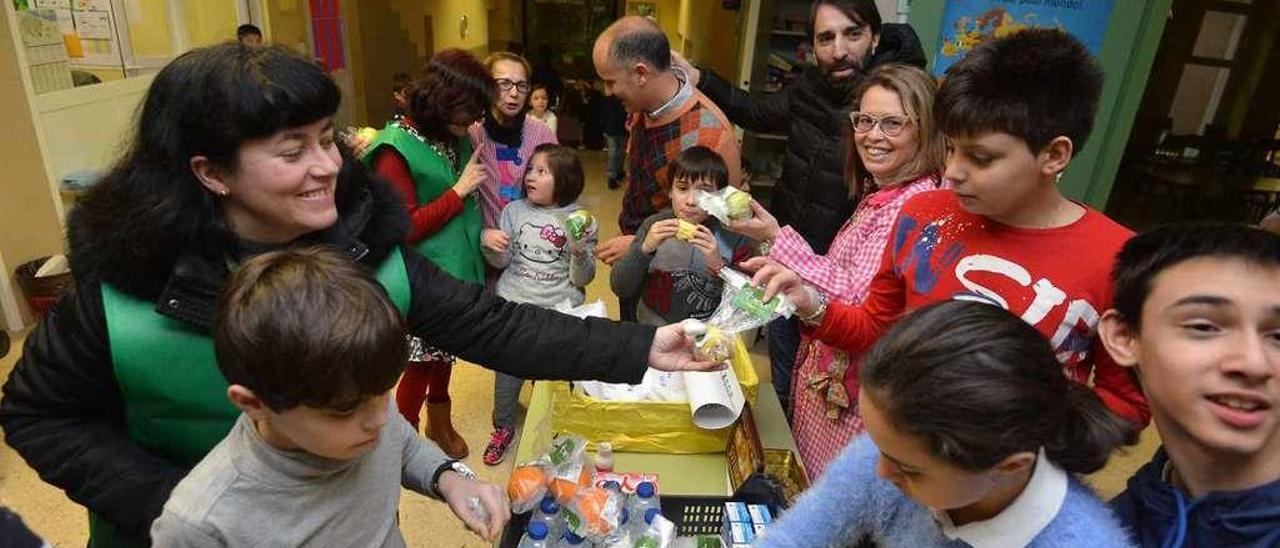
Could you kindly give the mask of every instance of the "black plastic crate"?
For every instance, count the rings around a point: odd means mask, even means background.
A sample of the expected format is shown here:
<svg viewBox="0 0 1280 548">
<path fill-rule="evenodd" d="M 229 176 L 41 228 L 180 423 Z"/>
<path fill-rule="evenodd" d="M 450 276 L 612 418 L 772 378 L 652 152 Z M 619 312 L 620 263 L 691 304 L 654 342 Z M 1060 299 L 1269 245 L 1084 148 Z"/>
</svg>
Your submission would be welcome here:
<svg viewBox="0 0 1280 548">
<path fill-rule="evenodd" d="M 705 497 L 670 495 L 659 495 L 663 516 L 675 524 L 678 536 L 711 535 L 720 536 L 723 529 L 724 503 L 738 499 L 727 497 Z M 499 548 L 515 548 L 523 534 L 532 512 L 513 516 L 503 533 Z M 779 509 L 771 505 L 767 505 L 773 515 L 777 518 Z M 741 502 L 758 503 L 750 500 Z"/>
</svg>

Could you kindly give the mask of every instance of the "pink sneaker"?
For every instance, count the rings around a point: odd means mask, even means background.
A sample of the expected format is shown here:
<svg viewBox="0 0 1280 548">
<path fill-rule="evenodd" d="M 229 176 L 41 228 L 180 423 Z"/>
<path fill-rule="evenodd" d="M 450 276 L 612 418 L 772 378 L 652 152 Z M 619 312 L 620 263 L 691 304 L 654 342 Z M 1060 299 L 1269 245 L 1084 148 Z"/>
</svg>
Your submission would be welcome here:
<svg viewBox="0 0 1280 548">
<path fill-rule="evenodd" d="M 493 466 L 501 463 L 504 459 L 507 452 L 515 438 L 515 430 L 508 428 L 499 427 L 492 432 L 490 440 L 483 454 L 483 461 L 486 465 Z"/>
</svg>

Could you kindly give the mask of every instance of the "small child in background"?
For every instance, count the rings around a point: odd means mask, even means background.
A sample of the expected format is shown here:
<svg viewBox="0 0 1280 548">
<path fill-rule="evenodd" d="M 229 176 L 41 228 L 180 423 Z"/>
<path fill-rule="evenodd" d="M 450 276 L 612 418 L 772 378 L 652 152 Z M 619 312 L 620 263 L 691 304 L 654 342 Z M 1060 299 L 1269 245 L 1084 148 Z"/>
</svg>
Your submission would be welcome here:
<svg viewBox="0 0 1280 548">
<path fill-rule="evenodd" d="M 718 221 L 697 205 L 696 196 L 698 190 L 714 193 L 728 185 L 728 168 L 718 153 L 704 146 L 695 146 L 682 151 L 671 166 L 670 198 L 672 206 L 647 218 L 638 229 L 627 253 L 614 264 L 611 275 L 611 288 L 620 300 L 642 295 L 637 308 L 637 320 L 641 323 L 660 326 L 690 318 L 707 319 L 720 303 L 723 282 L 719 276 L 720 269 L 734 264 L 752 255 L 751 241 L 745 237 L 722 229 Z"/>
<path fill-rule="evenodd" d="M 569 221 L 571 217 L 581 218 L 586 212 L 576 201 L 584 188 L 584 176 L 582 166 L 576 154 L 568 147 L 548 143 L 535 147 L 524 177 L 523 199 L 512 202 L 501 211 L 498 229 L 485 229 L 483 238 L 485 259 L 491 266 L 503 270 L 495 285 L 495 294 L 510 301 L 550 308 L 566 301 L 573 306 L 580 306 L 585 299 L 585 288 L 595 276 L 594 250 L 597 242 L 597 227 L 593 221 L 581 234 L 574 234 L 577 225 Z M 495 372 L 493 421 L 494 431 L 484 454 L 484 463 L 494 465 L 501 463 L 515 436 L 515 414 L 523 379 Z"/>
<path fill-rule="evenodd" d="M 435 444 L 423 439 L 395 408 L 389 393 L 406 365 L 408 346 L 400 314 L 371 272 L 334 248 L 316 247 L 263 253 L 239 266 L 219 300 L 213 334 L 218 367 L 228 382 L 227 397 L 242 413 L 228 434 L 177 485 L 151 529 L 153 546 L 404 546 L 398 519 L 401 486 L 447 503 L 468 527 L 490 541 L 500 535 L 509 513 L 502 489 L 477 481 L 464 465 L 447 457 Z"/>
<path fill-rule="evenodd" d="M 555 113 L 550 110 L 550 99 L 547 85 L 544 83 L 535 83 L 532 87 L 530 98 L 530 108 L 529 115 L 544 123 L 551 129 L 553 134 L 557 132 L 558 126 L 558 120 Z"/>
<path fill-rule="evenodd" d="M 792 508 L 757 541 L 756 547 L 853 546 L 866 537 L 878 546 L 942 547 L 946 546 L 1131 547 L 1127 533 L 1107 506 L 1076 476 L 1102 469 L 1114 449 L 1137 438 L 1127 421 L 1110 413 L 1096 394 L 1064 376 L 1050 345 L 1037 330 L 998 306 L 959 299 L 924 306 L 901 320 L 866 354 L 860 368 L 860 409 L 867 431 L 850 443 Z"/>
</svg>

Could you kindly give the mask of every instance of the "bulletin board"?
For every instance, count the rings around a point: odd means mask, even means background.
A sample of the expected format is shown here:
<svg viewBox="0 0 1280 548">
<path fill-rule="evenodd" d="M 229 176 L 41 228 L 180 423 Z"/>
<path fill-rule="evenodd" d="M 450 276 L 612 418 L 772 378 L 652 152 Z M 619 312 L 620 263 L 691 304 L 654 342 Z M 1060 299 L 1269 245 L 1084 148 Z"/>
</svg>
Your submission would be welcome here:
<svg viewBox="0 0 1280 548">
<path fill-rule="evenodd" d="M 31 9 L 44 10 L 51 10 L 56 13 L 59 29 L 62 33 L 68 56 L 73 63 L 92 65 L 118 65 L 122 62 L 116 16 L 113 6 L 112 0 L 28 0 Z"/>
</svg>

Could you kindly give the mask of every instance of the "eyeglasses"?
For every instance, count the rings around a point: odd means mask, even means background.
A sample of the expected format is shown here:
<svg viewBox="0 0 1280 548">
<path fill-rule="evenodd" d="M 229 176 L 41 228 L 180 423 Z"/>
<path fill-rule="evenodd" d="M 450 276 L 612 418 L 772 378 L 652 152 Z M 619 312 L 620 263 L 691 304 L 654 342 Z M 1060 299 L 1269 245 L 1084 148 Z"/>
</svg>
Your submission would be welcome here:
<svg viewBox="0 0 1280 548">
<path fill-rule="evenodd" d="M 872 115 L 854 111 L 849 114 L 849 118 L 852 124 L 854 131 L 858 133 L 865 133 L 869 132 L 878 124 L 883 134 L 887 136 L 898 136 L 912 120 L 908 117 L 899 115 L 891 115 L 880 117 L 872 116 Z"/>
<path fill-rule="evenodd" d="M 497 79 L 496 82 L 501 92 L 508 92 L 514 88 L 521 94 L 528 94 L 531 88 L 530 84 L 526 81 L 516 82 L 506 79 Z"/>
</svg>

